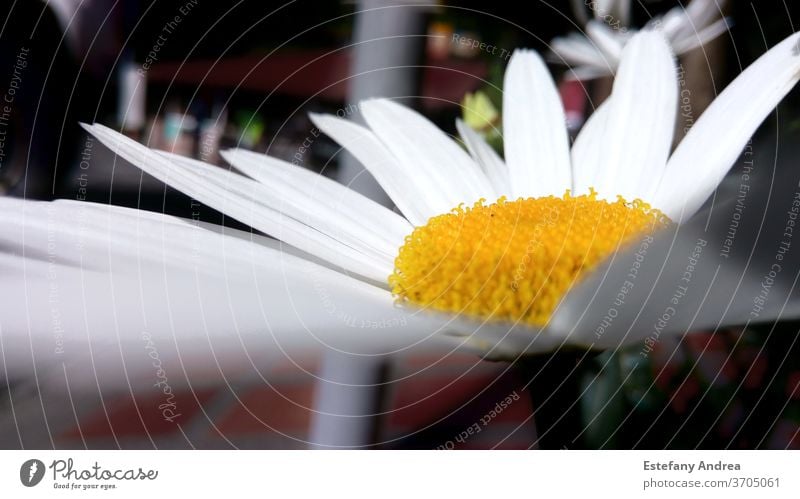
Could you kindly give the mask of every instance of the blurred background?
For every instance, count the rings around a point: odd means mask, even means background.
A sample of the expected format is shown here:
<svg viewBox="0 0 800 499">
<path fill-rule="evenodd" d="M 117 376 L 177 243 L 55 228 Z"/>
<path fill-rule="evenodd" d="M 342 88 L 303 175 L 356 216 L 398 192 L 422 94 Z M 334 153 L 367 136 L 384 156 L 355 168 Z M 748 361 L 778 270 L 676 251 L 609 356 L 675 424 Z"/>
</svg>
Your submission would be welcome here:
<svg viewBox="0 0 800 499">
<path fill-rule="evenodd" d="M 589 16 L 588 2 L 436 1 L 260 1 L 17 0 L 4 2 L 0 18 L 0 90 L 11 99 L 0 118 L 0 194 L 38 199 L 68 198 L 134 207 L 245 229 L 242 225 L 147 176 L 85 135 L 78 122 L 103 123 L 149 145 L 226 167 L 218 151 L 236 146 L 266 153 L 339 180 L 384 203 L 390 202 L 367 172 L 309 122 L 308 112 L 324 112 L 359 121 L 357 102 L 368 97 L 394 97 L 417 109 L 452 135 L 466 95 L 478 92 L 501 114 L 502 74 L 515 47 L 530 47 L 547 56 L 551 39 L 581 30 Z M 358 423 L 362 430 L 355 443 L 375 448 L 684 447 L 800 447 L 797 361 L 775 365 L 757 332 L 740 342 L 741 331 L 728 331 L 660 347 L 669 352 L 627 378 L 625 352 L 612 359 L 600 358 L 584 374 L 603 381 L 580 401 L 586 413 L 599 414 L 574 443 L 539 438 L 525 372 L 460 353 L 443 360 L 434 353 L 411 354 L 362 369 L 373 379 L 386 380 L 386 388 L 367 396 L 372 417 Z M 256 376 L 225 385 L 191 386 L 175 395 L 182 414 L 177 424 L 153 410 L 155 393 L 86 393 L 71 401 L 53 394 L 46 404 L 33 385 L 8 379 L 0 398 L 0 448 L 307 448 L 327 439 L 315 408 L 323 390 L 315 375 L 337 362 L 314 357 L 301 368 L 292 362 L 270 368 L 270 383 Z M 765 50 L 795 31 L 800 5 L 780 0 L 736 1 L 724 6 L 732 24 L 730 32 L 680 58 L 692 95 L 691 115 L 678 118 L 676 141 L 722 88 Z M 792 164 L 800 118 L 800 95 L 795 91 L 761 129 L 749 154 L 768 161 Z M 551 67 L 560 88 L 573 134 L 608 93 L 610 79 L 572 80 L 566 67 L 555 62 Z M 676 0 L 634 1 L 631 26 L 638 26 L 682 3 Z M 459 438 L 473 423 L 494 411 L 487 427 Z M 793 343 L 771 346 L 776 352 L 797 351 Z M 628 432 L 615 432 L 625 415 Z M 763 425 L 746 416 L 757 409 Z M 776 157 L 775 143 L 784 145 Z"/>
</svg>

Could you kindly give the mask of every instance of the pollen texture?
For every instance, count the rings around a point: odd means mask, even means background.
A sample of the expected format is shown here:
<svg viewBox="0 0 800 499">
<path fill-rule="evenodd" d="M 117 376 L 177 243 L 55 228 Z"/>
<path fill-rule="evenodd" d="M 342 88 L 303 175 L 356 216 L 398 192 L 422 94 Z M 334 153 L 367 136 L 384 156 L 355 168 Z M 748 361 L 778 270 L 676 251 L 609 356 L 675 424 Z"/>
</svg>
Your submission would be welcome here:
<svg viewBox="0 0 800 499">
<path fill-rule="evenodd" d="M 471 207 L 460 206 L 449 213 L 431 218 L 425 226 L 417 227 L 405 240 L 395 261 L 395 270 L 388 281 L 394 295 L 401 301 L 436 310 L 540 326 L 545 325 L 561 299 L 571 286 L 580 280 L 581 276 L 626 244 L 664 227 L 671 222 L 664 214 L 639 200 L 628 202 L 620 197 L 614 202 L 597 199 L 596 194 L 573 196 L 568 192 L 562 197 L 545 197 L 508 201 L 503 198 L 487 206 L 482 200 Z"/>
</svg>

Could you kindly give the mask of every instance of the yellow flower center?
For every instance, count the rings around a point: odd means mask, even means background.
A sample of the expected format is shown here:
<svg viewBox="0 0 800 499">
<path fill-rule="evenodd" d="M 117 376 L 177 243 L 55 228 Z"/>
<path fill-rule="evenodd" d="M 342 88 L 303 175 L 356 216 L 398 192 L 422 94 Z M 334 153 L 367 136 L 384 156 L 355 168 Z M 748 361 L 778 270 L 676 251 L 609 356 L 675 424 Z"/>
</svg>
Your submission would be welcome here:
<svg viewBox="0 0 800 499">
<path fill-rule="evenodd" d="M 593 190 L 589 195 L 571 196 L 568 190 L 563 197 L 530 198 L 507 202 L 504 197 L 489 206 L 480 201 L 470 208 L 460 206 L 449 213 L 431 218 L 425 226 L 418 227 L 407 237 L 395 261 L 395 270 L 388 281 L 394 295 L 400 300 L 437 310 L 540 326 L 545 325 L 563 296 L 584 274 L 631 240 L 668 225 L 670 221 L 664 214 L 640 200 L 629 202 L 620 197 L 614 202 L 599 200 Z"/>
</svg>

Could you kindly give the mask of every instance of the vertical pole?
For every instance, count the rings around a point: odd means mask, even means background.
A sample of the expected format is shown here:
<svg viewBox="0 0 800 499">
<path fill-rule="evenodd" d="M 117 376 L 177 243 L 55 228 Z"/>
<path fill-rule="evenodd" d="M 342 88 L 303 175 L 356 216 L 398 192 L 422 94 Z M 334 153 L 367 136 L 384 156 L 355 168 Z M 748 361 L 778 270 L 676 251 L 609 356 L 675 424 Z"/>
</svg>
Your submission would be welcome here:
<svg viewBox="0 0 800 499">
<path fill-rule="evenodd" d="M 327 352 L 324 356 L 315 394 L 315 413 L 313 414 L 310 441 L 312 448 L 325 449 L 342 449 L 366 447 L 376 442 L 379 418 L 376 414 L 380 412 L 383 392 L 381 383 L 385 380 L 386 359 L 382 357 L 360 357 L 340 352 Z"/>
<path fill-rule="evenodd" d="M 374 97 L 405 98 L 418 95 L 419 81 L 419 68 L 424 52 L 426 2 L 418 2 L 421 6 L 409 6 L 414 1 L 380 0 L 360 0 L 354 26 L 353 53 L 347 110 L 356 110 L 349 119 L 364 123 L 357 107 L 362 100 Z M 387 206 L 392 206 L 392 202 L 374 179 L 352 155 L 344 153 L 339 164 L 338 181 Z M 395 8 L 396 3 L 404 6 Z"/>
<path fill-rule="evenodd" d="M 362 121 L 357 110 L 359 102 L 369 97 L 405 97 L 417 95 L 418 66 L 424 47 L 425 14 L 428 2 L 418 2 L 418 6 L 391 0 L 360 0 L 357 5 L 354 33 L 354 44 L 347 110 L 355 110 L 350 119 Z M 337 352 L 327 352 L 324 357 L 315 396 L 315 412 L 313 416 L 310 436 L 311 448 L 356 448 L 376 443 L 379 419 L 375 414 L 379 411 L 384 393 L 382 386 L 388 366 L 388 358 L 364 358 Z M 374 179 L 355 158 L 345 152 L 339 163 L 338 181 L 386 206 L 392 206 L 391 201 Z"/>
</svg>

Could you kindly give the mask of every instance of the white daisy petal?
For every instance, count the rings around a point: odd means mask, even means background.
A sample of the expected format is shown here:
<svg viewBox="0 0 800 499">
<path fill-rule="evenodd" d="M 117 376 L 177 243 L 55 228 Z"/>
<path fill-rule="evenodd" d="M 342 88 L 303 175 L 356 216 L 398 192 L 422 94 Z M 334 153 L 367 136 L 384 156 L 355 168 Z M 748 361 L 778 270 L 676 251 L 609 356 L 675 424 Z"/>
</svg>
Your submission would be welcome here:
<svg viewBox="0 0 800 499">
<path fill-rule="evenodd" d="M 759 126 L 800 79 L 800 51 L 798 47 L 799 33 L 791 36 L 770 50 L 751 65 L 717 97 L 700 117 L 672 155 L 663 174 L 653 204 L 677 222 L 685 220 L 697 211 L 713 192 Z"/>
<path fill-rule="evenodd" d="M 551 51 L 556 55 L 555 62 L 587 65 L 601 69 L 608 68 L 609 71 L 616 66 L 619 60 L 607 60 L 607 55 L 600 51 L 598 47 L 590 42 L 584 37 L 571 36 L 569 37 L 559 37 L 552 40 L 550 44 Z"/>
<path fill-rule="evenodd" d="M 393 156 L 370 130 L 349 121 L 334 116 L 311 113 L 310 117 L 313 123 L 323 132 L 332 138 L 356 157 L 373 176 L 404 215 L 413 225 L 424 225 L 429 218 L 449 211 L 454 207 L 430 175 L 417 163 L 405 164 L 401 167 Z"/>
<path fill-rule="evenodd" d="M 721 16 L 725 0 L 692 0 L 685 8 L 686 20 L 680 26 L 676 33 L 676 39 L 686 38 L 694 35 L 705 27 L 713 22 L 713 20 Z M 680 10 L 680 7 L 675 8 Z"/>
<path fill-rule="evenodd" d="M 498 196 L 511 196 L 511 191 L 508 170 L 507 166 L 491 146 L 490 147 L 481 136 L 465 123 L 461 119 L 456 119 L 456 126 L 459 133 L 476 163 L 480 166 L 491 183 Z"/>
<path fill-rule="evenodd" d="M 522 324 L 516 324 L 497 322 L 480 322 L 460 319 L 454 322 L 452 329 L 448 329 L 446 333 L 456 345 L 463 349 L 472 351 L 487 360 L 498 361 L 514 361 L 523 356 L 530 355 L 542 354 L 572 347 L 586 347 L 592 345 L 583 341 L 575 342 L 559 334 L 554 334 L 547 328 L 539 328 Z"/>
<path fill-rule="evenodd" d="M 367 123 L 376 135 L 397 159 L 400 165 L 416 164 L 425 171 L 448 197 L 453 208 L 461 203 L 471 204 L 481 198 L 493 200 L 497 196 L 488 180 L 472 159 L 460 146 L 426 118 L 411 109 L 387 99 L 372 99 L 361 103 L 360 109 Z"/>
<path fill-rule="evenodd" d="M 327 207 L 336 216 L 340 215 L 361 221 L 366 226 L 398 248 L 405 238 L 413 230 L 413 226 L 403 217 L 357 192 L 325 176 L 276 158 L 243 149 L 232 149 L 221 152 L 222 157 L 237 169 L 243 173 L 267 186 L 278 184 L 293 191 L 298 195 L 311 197 Z"/>
<path fill-rule="evenodd" d="M 607 146 L 606 135 L 609 131 L 608 126 L 608 118 L 610 107 L 609 100 L 605 100 L 591 115 L 576 138 L 571 151 L 573 171 L 574 190 L 576 194 L 588 194 L 590 189 L 596 187 L 603 172 L 604 162 L 604 152 Z M 614 196 L 613 192 L 608 194 Z"/>
<path fill-rule="evenodd" d="M 238 176 L 209 165 L 203 176 L 199 167 L 195 172 L 180 166 L 174 158 L 169 158 L 101 125 L 85 126 L 85 128 L 113 151 L 147 173 L 205 204 L 254 228 L 279 239 L 304 251 L 376 281 L 383 281 L 392 271 L 392 257 L 379 258 L 377 254 L 357 249 L 308 225 L 303 220 L 297 220 L 263 204 L 256 195 L 267 195 L 260 184 L 244 177 Z M 307 207 L 307 215 L 311 215 L 312 207 Z M 224 181 L 220 178 L 227 173 Z M 279 198 L 272 201 L 279 203 Z M 339 232 L 337 236 L 347 233 Z"/>
<path fill-rule="evenodd" d="M 566 120 L 560 97 L 550 74 L 541 58 L 533 51 L 517 49 L 512 56 L 505 74 L 503 105 L 503 125 L 505 156 L 514 197 L 531 197 L 555 194 L 562 195 L 572 184 L 568 139 L 566 128 Z"/>
<path fill-rule="evenodd" d="M 716 38 L 722 34 L 729 31 L 730 27 L 730 19 L 721 19 L 697 32 L 686 37 L 673 42 L 673 48 L 676 54 L 681 55 L 703 45 Z"/>
<path fill-rule="evenodd" d="M 186 172 L 191 175 L 199 175 L 219 186 L 219 190 L 273 210 L 304 224 L 373 258 L 384 263 L 390 263 L 396 255 L 397 244 L 380 236 L 380 230 L 369 224 L 365 224 L 357 217 L 349 217 L 331 212 L 331 207 L 304 193 L 292 185 L 284 184 L 265 185 L 249 178 L 197 160 L 170 153 L 157 151 L 174 164 L 184 167 Z"/>
<path fill-rule="evenodd" d="M 646 25 L 646 29 L 659 29 L 670 42 L 674 42 L 683 31 L 685 27 L 689 22 L 689 19 L 684 8 L 679 6 L 669 10 L 662 16 L 651 19 Z"/>
<path fill-rule="evenodd" d="M 154 255 L 165 258 L 176 258 L 176 265 L 183 264 L 202 273 L 208 260 L 218 259 L 220 253 L 209 251 L 203 240 L 215 234 L 226 235 L 311 261 L 317 264 L 333 268 L 330 263 L 269 237 L 196 220 L 187 220 L 160 213 L 133 209 L 112 205 L 59 199 L 48 203 L 35 203 L 45 210 L 48 227 L 52 228 L 57 224 L 68 226 L 80 239 L 106 241 L 112 238 L 121 242 L 119 250 L 132 250 L 131 255 Z M 85 268 L 108 269 L 96 266 L 105 258 L 103 254 L 89 254 L 94 248 L 88 244 L 76 244 L 71 253 L 65 245 L 54 258 L 59 262 L 68 265 L 81 265 Z M 20 228 L 32 229 L 44 219 L 37 211 L 33 213 L 38 216 L 25 219 L 11 219 Z M 15 198 L 0 198 L 0 206 L 8 201 L 11 212 L 18 209 Z M 163 244 L 163 236 L 175 233 L 177 237 L 168 246 Z M 127 243 L 134 238 L 137 243 L 132 246 Z M 34 255 L 37 248 L 30 247 Z"/>
<path fill-rule="evenodd" d="M 53 207 L 48 203 L 2 199 L 0 214 L 0 296 L 0 326 L 3 354 L 0 358 L 0 372 L 13 377 L 35 374 L 43 378 L 48 367 L 56 367 L 63 378 L 62 364 L 80 363 L 88 378 L 114 376 L 124 383 L 126 376 L 144 375 L 152 380 L 153 364 L 146 345 L 155 345 L 163 368 L 176 377 L 203 370 L 256 371 L 283 357 L 333 348 L 361 354 L 383 353 L 424 341 L 442 327 L 442 319 L 396 308 L 389 292 L 306 261 L 233 237 L 222 236 L 166 217 L 162 223 L 152 214 L 142 221 L 137 210 L 109 210 L 105 225 L 114 232 L 105 234 L 101 226 L 88 228 L 81 234 L 74 223 L 86 206 L 78 203 Z M 357 324 L 390 324 L 392 334 L 372 334 Z M 85 269 L 66 260 L 82 260 Z M 71 216 L 74 224 L 63 223 Z"/>
<path fill-rule="evenodd" d="M 588 36 L 605 55 L 610 61 L 619 61 L 622 53 L 623 45 L 620 40 L 611 29 L 604 23 L 597 21 L 590 21 L 585 28 Z"/>
<path fill-rule="evenodd" d="M 602 197 L 621 195 L 628 200 L 639 198 L 646 200 L 652 199 L 653 192 L 669 155 L 677 110 L 677 83 L 675 62 L 668 44 L 662 35 L 653 31 L 643 31 L 632 38 L 625 48 L 609 102 L 604 149 L 598 152 L 602 159 L 598 167 L 601 175 L 595 188 Z"/>
<path fill-rule="evenodd" d="M 630 19 L 630 2 L 609 4 L 610 10 L 603 6 L 594 5 L 597 19 L 586 24 L 586 36 L 572 34 L 567 37 L 553 40 L 553 52 L 561 58 L 561 62 L 570 66 L 574 70 L 573 74 L 567 73 L 567 77 L 573 79 L 590 79 L 614 73 L 619 61 L 620 48 L 629 42 L 637 30 L 627 24 Z M 662 16 L 651 19 L 643 28 L 648 31 L 658 31 L 664 35 L 670 43 L 675 53 L 682 54 L 705 43 L 722 34 L 727 30 L 725 21 L 718 21 L 725 0 L 695 0 L 689 2 L 686 7 L 680 6 L 672 9 Z M 586 49 L 585 44 L 596 44 L 594 51 Z"/>
</svg>

